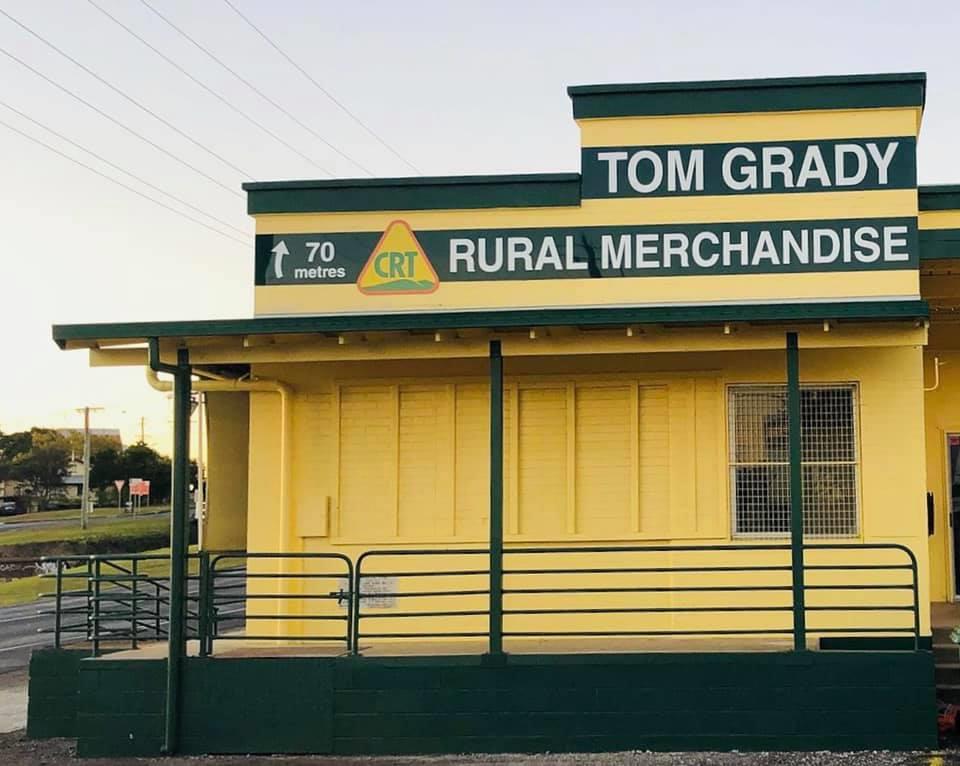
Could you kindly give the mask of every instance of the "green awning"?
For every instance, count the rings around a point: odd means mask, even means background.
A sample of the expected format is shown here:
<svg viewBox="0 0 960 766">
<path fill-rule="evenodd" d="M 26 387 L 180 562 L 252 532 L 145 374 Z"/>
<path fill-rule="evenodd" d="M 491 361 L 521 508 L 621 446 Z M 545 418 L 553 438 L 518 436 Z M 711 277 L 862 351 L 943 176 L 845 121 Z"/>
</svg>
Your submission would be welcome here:
<svg viewBox="0 0 960 766">
<path fill-rule="evenodd" d="M 873 301 L 785 303 L 781 304 L 714 304 L 710 305 L 596 308 L 359 314 L 263 317 L 241 319 L 53 325 L 53 340 L 62 348 L 93 345 L 100 341 L 146 342 L 147 338 L 181 338 L 297 334 L 337 334 L 353 332 L 430 331 L 476 329 L 503 331 L 543 326 L 611 327 L 642 324 L 678 325 L 692 326 L 734 322 L 766 324 L 831 320 L 862 321 L 889 321 L 926 319 L 930 315 L 927 303 L 921 300 L 879 300 Z"/>
</svg>

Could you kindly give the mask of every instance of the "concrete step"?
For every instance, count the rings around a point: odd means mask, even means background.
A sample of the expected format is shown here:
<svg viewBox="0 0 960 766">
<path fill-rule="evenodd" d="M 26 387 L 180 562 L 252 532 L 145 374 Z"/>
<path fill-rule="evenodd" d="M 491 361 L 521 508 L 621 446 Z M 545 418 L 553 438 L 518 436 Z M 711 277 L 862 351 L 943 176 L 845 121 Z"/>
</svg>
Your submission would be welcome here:
<svg viewBox="0 0 960 766">
<path fill-rule="evenodd" d="M 937 664 L 935 670 L 935 676 L 937 687 L 945 687 L 956 686 L 960 689 L 960 662 Z"/>
<path fill-rule="evenodd" d="M 950 643 L 950 634 L 953 628 L 938 627 L 934 627 L 932 631 L 933 641 L 935 643 Z"/>
<path fill-rule="evenodd" d="M 935 664 L 939 665 L 960 662 L 960 645 L 950 642 L 944 643 L 934 643 L 932 647 L 934 656 Z"/>
</svg>

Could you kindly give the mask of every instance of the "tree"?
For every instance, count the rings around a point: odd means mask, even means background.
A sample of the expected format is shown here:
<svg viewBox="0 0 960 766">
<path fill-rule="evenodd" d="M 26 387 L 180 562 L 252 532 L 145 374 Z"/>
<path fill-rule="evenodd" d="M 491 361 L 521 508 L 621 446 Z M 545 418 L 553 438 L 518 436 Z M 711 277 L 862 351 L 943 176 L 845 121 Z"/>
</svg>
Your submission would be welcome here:
<svg viewBox="0 0 960 766">
<path fill-rule="evenodd" d="M 116 480 L 128 478 L 123 462 L 122 451 L 113 445 L 109 445 L 91 453 L 90 486 L 95 489 L 101 489 L 111 487 Z"/>
<path fill-rule="evenodd" d="M 31 432 L 25 431 L 8 434 L 0 434 L 0 482 L 14 477 L 13 463 L 19 456 L 29 452 L 32 445 Z"/>
<path fill-rule="evenodd" d="M 54 430 L 34 428 L 30 432 L 31 446 L 28 451 L 18 454 L 11 463 L 11 477 L 26 484 L 30 492 L 38 501 L 40 508 L 45 508 L 52 496 L 62 487 L 63 481 L 69 471 L 71 450 L 68 442 Z"/>
<path fill-rule="evenodd" d="M 144 443 L 137 443 L 124 450 L 121 460 L 122 469 L 125 473 L 121 478 L 138 478 L 150 481 L 151 485 L 150 489 L 151 499 L 168 499 L 170 494 L 171 466 L 169 458 L 163 456 Z"/>
</svg>

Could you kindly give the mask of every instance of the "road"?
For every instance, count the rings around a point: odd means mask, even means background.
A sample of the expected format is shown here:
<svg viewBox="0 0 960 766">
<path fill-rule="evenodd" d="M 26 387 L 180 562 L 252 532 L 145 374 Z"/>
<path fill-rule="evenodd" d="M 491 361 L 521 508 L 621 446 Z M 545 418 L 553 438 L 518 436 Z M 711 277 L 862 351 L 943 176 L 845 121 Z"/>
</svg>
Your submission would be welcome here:
<svg viewBox="0 0 960 766">
<path fill-rule="evenodd" d="M 36 613 L 39 608 L 50 608 L 53 603 L 49 600 L 27 604 L 0 608 L 0 674 L 23 669 L 28 665 L 31 652 L 37 648 L 53 645 L 53 636 L 49 634 L 41 634 L 37 631 L 43 627 L 52 627 L 53 619 L 50 615 L 43 616 Z"/>
<path fill-rule="evenodd" d="M 36 649 L 53 645 L 54 639 L 52 633 L 39 633 L 40 629 L 52 629 L 54 622 L 53 614 L 41 615 L 37 613 L 39 609 L 50 609 L 54 604 L 50 598 L 28 604 L 0 608 L 0 674 L 23 670 L 28 667 L 31 653 Z M 243 626 L 243 607 L 236 607 L 220 611 L 221 616 L 230 615 L 229 619 L 220 620 L 220 631 L 235 630 Z M 189 595 L 195 597 L 198 591 L 198 583 L 192 580 L 188 587 Z M 242 597 L 243 589 L 238 587 L 233 595 Z M 169 622 L 162 618 L 160 625 L 163 630 Z M 73 615 L 69 618 L 75 622 L 82 618 L 78 615 Z M 83 639 L 72 638 L 73 643 Z"/>
</svg>

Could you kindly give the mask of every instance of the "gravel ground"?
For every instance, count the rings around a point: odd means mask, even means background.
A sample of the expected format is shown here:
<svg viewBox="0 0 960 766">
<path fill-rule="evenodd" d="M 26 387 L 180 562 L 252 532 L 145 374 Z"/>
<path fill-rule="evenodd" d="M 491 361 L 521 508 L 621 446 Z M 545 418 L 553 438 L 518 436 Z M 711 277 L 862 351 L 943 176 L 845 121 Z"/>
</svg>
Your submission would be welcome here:
<svg viewBox="0 0 960 766">
<path fill-rule="evenodd" d="M 76 759 L 72 740 L 27 740 L 21 731 L 0 736 L 0 762 L 5 766 L 123 766 L 130 764 L 145 766 L 254 766 L 261 763 L 270 766 L 397 766 L 404 764 L 427 766 L 447 766 L 454 764 L 509 766 L 551 766 L 555 764 L 577 766 L 878 766 L 960 766 L 960 749 L 935 753 L 897 753 L 882 751 L 847 753 L 816 752 L 810 753 L 662 753 L 632 752 L 597 754 L 547 754 L 541 755 L 457 756 L 349 758 L 307 756 L 217 756 L 133 759 Z"/>
</svg>

